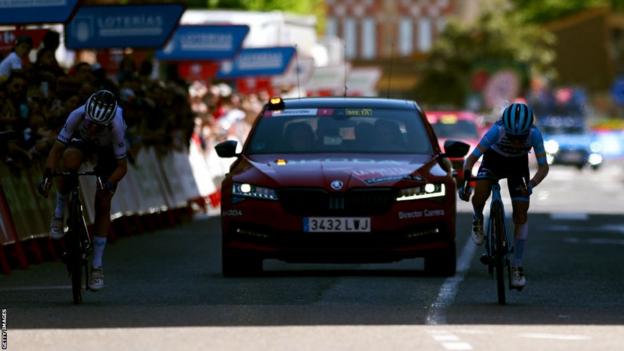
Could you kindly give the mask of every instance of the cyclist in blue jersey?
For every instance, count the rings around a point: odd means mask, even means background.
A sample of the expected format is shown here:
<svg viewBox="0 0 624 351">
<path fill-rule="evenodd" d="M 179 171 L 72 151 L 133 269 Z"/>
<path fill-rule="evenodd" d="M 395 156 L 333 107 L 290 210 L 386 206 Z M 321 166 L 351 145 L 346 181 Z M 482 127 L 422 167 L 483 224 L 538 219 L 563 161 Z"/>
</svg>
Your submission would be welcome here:
<svg viewBox="0 0 624 351">
<path fill-rule="evenodd" d="M 460 198 L 465 201 L 469 201 L 471 190 L 469 184 L 473 166 L 478 159 L 484 156 L 476 178 L 476 184 L 472 198 L 474 213 L 473 217 L 472 238 L 477 245 L 481 245 L 484 240 L 483 223 L 483 210 L 490 193 L 492 182 L 499 179 L 507 178 L 509 192 L 512 200 L 514 231 L 514 253 L 512 261 L 512 288 L 522 288 L 527 284 L 522 265 L 525 247 L 528 234 L 527 214 L 529 207 L 529 201 L 532 190 L 547 176 L 549 169 L 546 158 L 542 134 L 534 124 L 534 114 L 530 107 L 522 103 L 513 103 L 504 109 L 501 119 L 491 127 L 465 161 L 464 166 L 465 179 L 458 189 Z M 533 148 L 537 161 L 538 167 L 534 176 L 530 178 L 528 155 Z"/>
<path fill-rule="evenodd" d="M 49 177 L 58 171 L 78 171 L 83 161 L 94 155 L 98 161 L 95 170 L 99 178 L 95 196 L 95 208 L 92 270 L 90 275 L 89 288 L 93 290 L 99 290 L 104 286 L 102 260 L 110 224 L 110 215 L 111 201 L 118 183 L 125 175 L 127 171 L 126 145 L 125 138 L 126 125 L 123 116 L 123 109 L 118 106 L 116 96 L 108 90 L 99 90 L 90 96 L 85 104 L 70 113 L 66 122 L 48 156 L 44 177 L 42 191 L 46 196 L 50 186 Z M 64 235 L 64 214 L 69 190 L 68 179 L 61 177 L 58 183 L 56 206 L 50 227 L 50 236 L 54 239 L 61 239 Z"/>
</svg>

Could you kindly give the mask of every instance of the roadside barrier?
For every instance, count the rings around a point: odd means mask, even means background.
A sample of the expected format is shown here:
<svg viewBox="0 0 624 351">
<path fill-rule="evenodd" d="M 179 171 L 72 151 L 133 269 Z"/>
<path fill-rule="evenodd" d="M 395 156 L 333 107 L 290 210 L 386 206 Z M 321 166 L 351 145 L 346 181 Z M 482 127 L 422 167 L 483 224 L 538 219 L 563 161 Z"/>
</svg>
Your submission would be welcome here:
<svg viewBox="0 0 624 351">
<path fill-rule="evenodd" d="M 173 226 L 190 217 L 194 209 L 215 215 L 219 213 L 220 197 L 220 183 L 227 169 L 218 159 L 206 157 L 198 145 L 191 144 L 189 151 L 170 151 L 164 155 L 158 155 L 154 147 L 144 148 L 138 153 L 133 164 L 129 164 L 128 172 L 119 184 L 111 205 L 111 217 L 112 221 L 110 239 L 114 240 L 120 237 Z M 53 240 L 48 236 L 49 225 L 54 208 L 55 192 L 47 200 L 36 193 L 36 187 L 42 176 L 42 168 L 39 164 L 20 170 L 10 170 L 5 164 L 0 164 L 0 272 L 9 275 L 11 268 L 25 268 L 29 265 L 58 257 L 63 245 L 62 241 Z M 94 201 L 95 197 L 96 181 L 95 177 L 80 177 L 81 189 L 84 202 L 86 220 L 91 230 L 95 214 Z M 82 169 L 88 170 L 93 168 L 94 164 L 84 163 Z"/>
</svg>

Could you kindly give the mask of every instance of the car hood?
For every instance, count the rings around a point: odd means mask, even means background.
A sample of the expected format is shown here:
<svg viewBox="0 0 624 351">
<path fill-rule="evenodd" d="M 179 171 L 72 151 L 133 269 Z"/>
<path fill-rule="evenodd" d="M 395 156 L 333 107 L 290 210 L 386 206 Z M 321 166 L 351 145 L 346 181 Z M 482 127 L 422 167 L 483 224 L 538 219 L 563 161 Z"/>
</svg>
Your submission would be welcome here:
<svg viewBox="0 0 624 351">
<path fill-rule="evenodd" d="M 445 177 L 449 176 L 430 155 L 421 156 L 415 155 L 398 156 L 378 155 L 373 156 L 367 155 L 358 156 L 350 155 L 313 156 L 307 155 L 265 155 L 259 156 L 255 155 L 249 158 L 242 157 L 240 165 L 242 171 L 234 177 L 234 181 L 266 184 L 268 186 L 291 186 L 320 187 L 329 189 L 340 190 L 331 186 L 337 187 L 341 184 L 343 188 L 375 186 L 392 186 L 402 182 L 411 183 Z M 284 160 L 285 164 L 280 165 L 279 160 Z"/>
</svg>

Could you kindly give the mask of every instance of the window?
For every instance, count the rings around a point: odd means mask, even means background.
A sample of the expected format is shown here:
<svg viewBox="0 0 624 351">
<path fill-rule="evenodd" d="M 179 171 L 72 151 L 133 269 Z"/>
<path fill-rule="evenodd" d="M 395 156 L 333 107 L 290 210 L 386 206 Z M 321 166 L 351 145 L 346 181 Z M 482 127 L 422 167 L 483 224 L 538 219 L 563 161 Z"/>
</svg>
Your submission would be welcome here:
<svg viewBox="0 0 624 351">
<path fill-rule="evenodd" d="M 432 24 L 430 19 L 426 18 L 419 19 L 419 34 L 418 47 L 420 51 L 429 51 L 432 46 Z"/>
<path fill-rule="evenodd" d="M 399 51 L 402 56 L 405 56 L 411 54 L 413 50 L 413 24 L 411 18 L 404 17 L 400 20 L 399 29 Z"/>
<path fill-rule="evenodd" d="M 362 41 L 363 45 L 362 50 L 362 57 L 369 59 L 375 58 L 376 54 L 376 21 L 372 18 L 368 17 L 363 20 Z"/>
<path fill-rule="evenodd" d="M 352 58 L 356 57 L 357 53 L 357 45 L 356 24 L 356 20 L 353 18 L 346 18 L 344 22 L 344 38 L 346 47 L 345 54 L 346 58 Z"/>
<path fill-rule="evenodd" d="M 329 17 L 327 18 L 326 27 L 326 35 L 329 37 L 333 37 L 337 36 L 337 19 L 334 17 Z"/>
</svg>

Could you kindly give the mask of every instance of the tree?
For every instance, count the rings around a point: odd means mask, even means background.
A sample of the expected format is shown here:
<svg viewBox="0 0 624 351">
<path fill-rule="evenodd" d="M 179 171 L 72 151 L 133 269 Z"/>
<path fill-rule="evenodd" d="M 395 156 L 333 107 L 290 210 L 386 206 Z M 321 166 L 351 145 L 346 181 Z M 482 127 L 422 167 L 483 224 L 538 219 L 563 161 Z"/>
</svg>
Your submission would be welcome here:
<svg viewBox="0 0 624 351">
<path fill-rule="evenodd" d="M 235 9 L 255 11 L 267 11 L 278 10 L 302 14 L 316 14 L 320 7 L 322 9 L 323 0 L 188 0 L 188 7 L 199 8 L 222 9 Z"/>
<path fill-rule="evenodd" d="M 610 7 L 614 10 L 620 10 L 624 9 L 624 0 L 512 0 L 515 6 L 527 22 L 536 23 L 544 23 L 559 19 L 582 11 L 594 7 Z"/>
<path fill-rule="evenodd" d="M 528 23 L 509 1 L 501 0 L 492 0 L 481 15 L 475 22 L 468 24 L 457 21 L 450 21 L 436 42 L 422 69 L 422 79 L 415 92 L 418 100 L 432 105 L 449 104 L 462 107 L 470 92 L 470 81 L 475 70 L 478 66 L 503 67 L 512 67 L 521 71 L 527 77 L 533 74 L 553 75 L 551 64 L 554 59 L 554 53 L 552 49 L 553 36 L 534 24 Z"/>
</svg>

